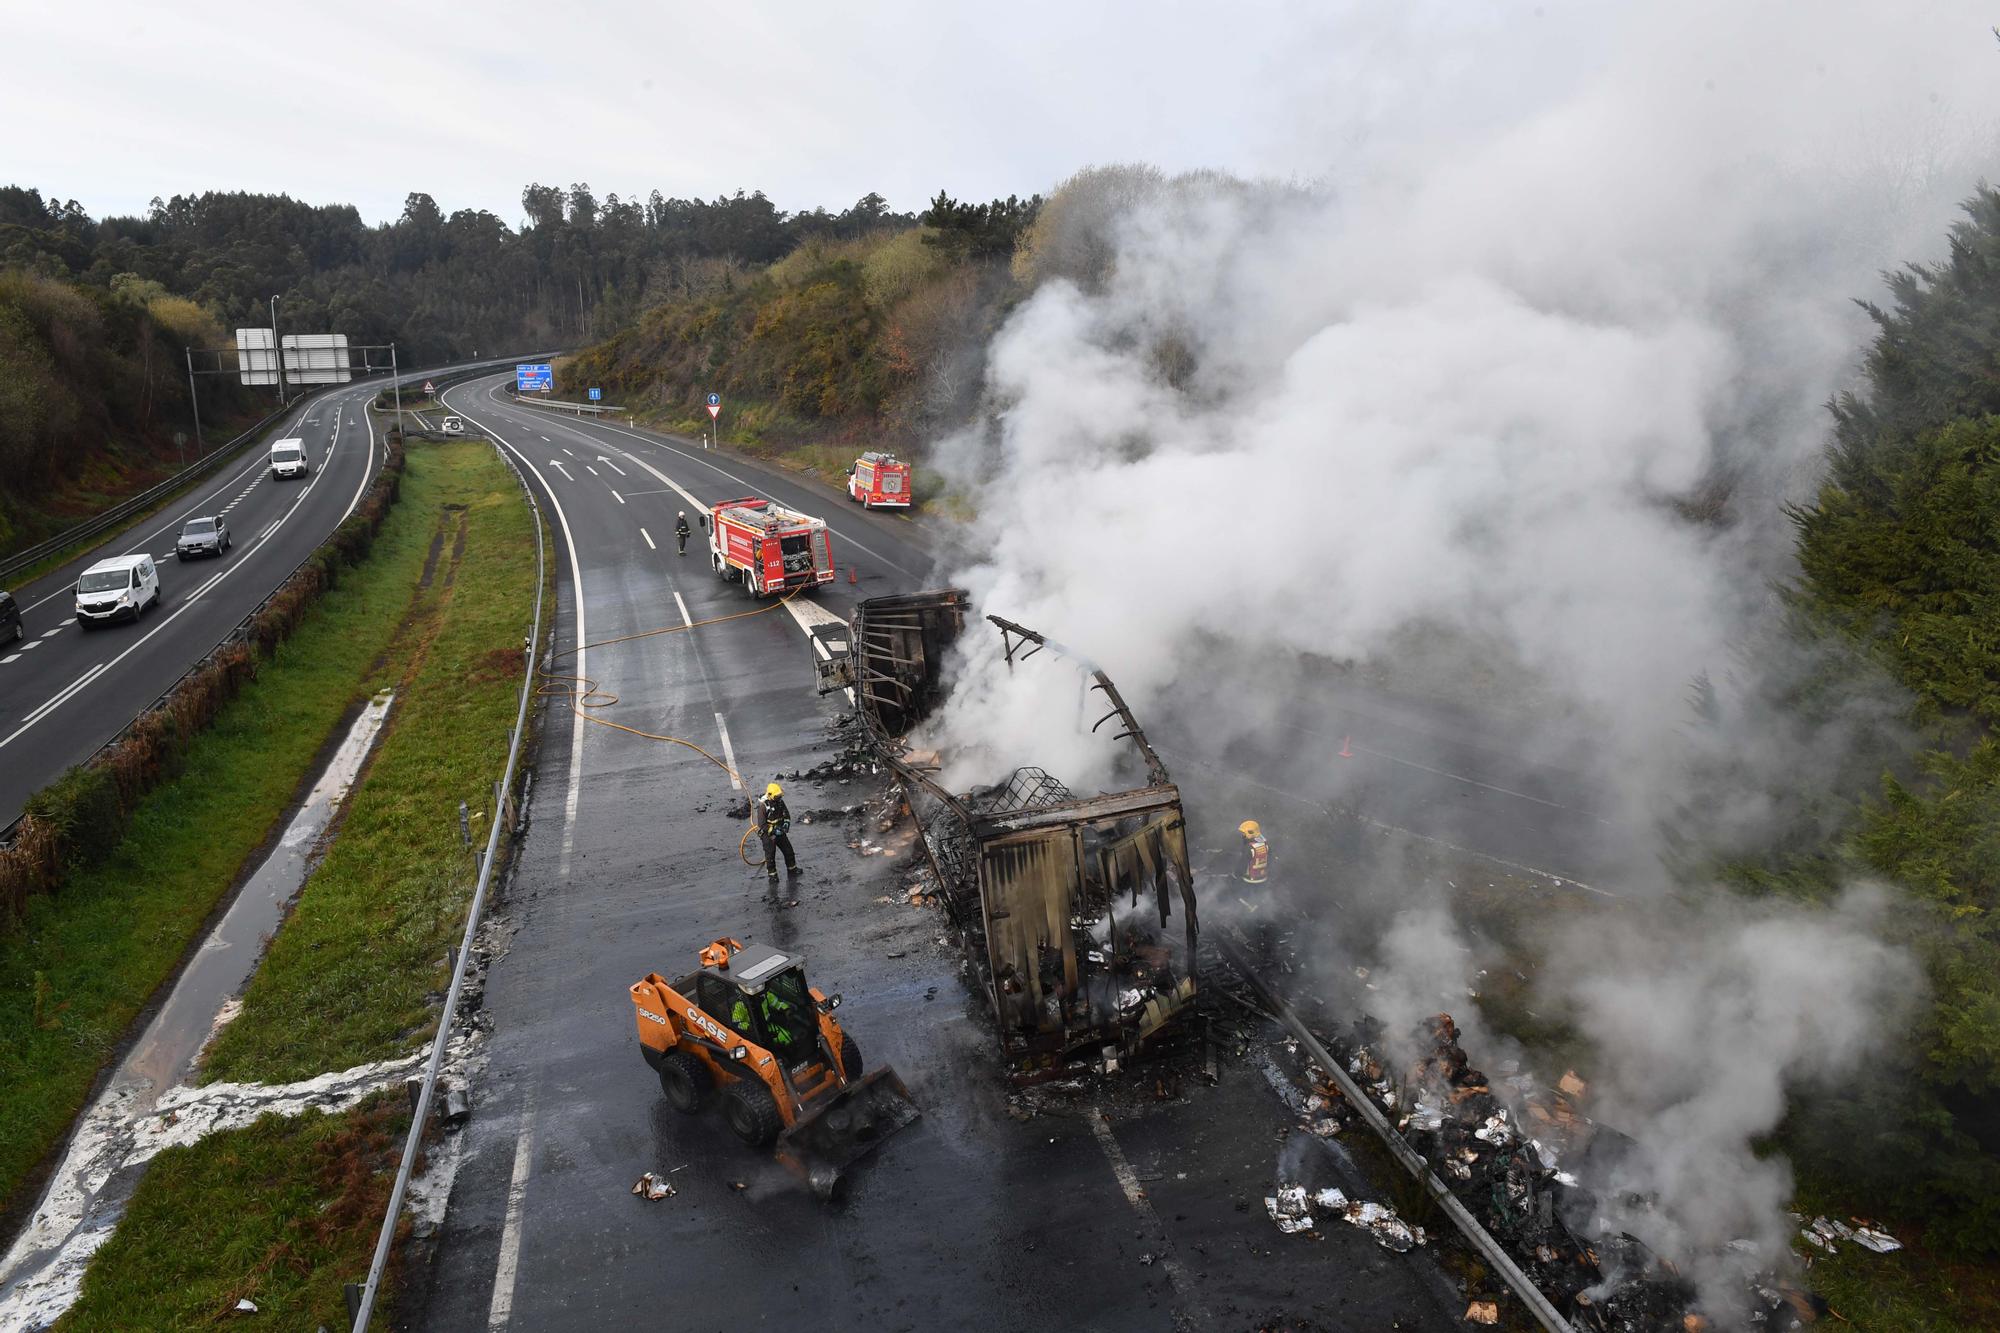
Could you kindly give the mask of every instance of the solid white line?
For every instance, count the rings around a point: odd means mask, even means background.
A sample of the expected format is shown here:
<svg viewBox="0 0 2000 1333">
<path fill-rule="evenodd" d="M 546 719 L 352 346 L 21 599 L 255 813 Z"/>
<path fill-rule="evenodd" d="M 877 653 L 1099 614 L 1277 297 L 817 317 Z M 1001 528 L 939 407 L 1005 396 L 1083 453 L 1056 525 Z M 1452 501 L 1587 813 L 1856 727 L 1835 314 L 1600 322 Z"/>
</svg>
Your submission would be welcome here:
<svg viewBox="0 0 2000 1333">
<path fill-rule="evenodd" d="M 544 488 L 563 533 L 572 575 L 576 649 L 573 655 L 575 676 L 586 676 L 587 637 L 584 587 L 576 542 L 557 494 L 541 472 L 523 452 L 504 440 L 501 435 L 467 412 L 460 410 L 460 414 L 514 455 L 535 477 Z M 567 882 L 573 849 L 583 767 L 582 758 L 584 721 L 578 716 L 573 718 L 568 782 L 565 803 L 564 827 L 559 860 L 558 880 Z"/>
<path fill-rule="evenodd" d="M 1208 1314 L 1201 1306 L 1196 1290 L 1174 1253 L 1156 1212 L 1111 1131 L 1101 1110 L 1091 1106 L 1086 1117 L 1099 1144 L 1111 1166 L 1119 1187 L 1130 1205 L 1153 1230 L 1159 1233 L 1165 1252 L 1158 1257 L 1185 1312 L 1199 1326 L 1208 1326 Z"/>
<path fill-rule="evenodd" d="M 684 626 L 691 628 L 693 624 L 689 610 L 677 588 L 673 593 L 674 600 L 683 618 Z"/>
<path fill-rule="evenodd" d="M 7 738 L 9 742 L 85 686 L 105 669 L 105 664 L 99 663 L 85 672 L 28 715 L 23 724 L 13 735 Z M 31 649 L 35 644 L 26 645 Z"/>
<path fill-rule="evenodd" d="M 657 550 L 657 545 L 644 527 L 640 527 L 640 532 L 650 549 Z"/>
<path fill-rule="evenodd" d="M 626 501 L 624 497 L 618 493 L 616 489 L 612 489 L 611 492 L 616 500 L 622 505 L 626 503 Z"/>
<path fill-rule="evenodd" d="M 719 710 L 715 715 L 725 759 L 729 769 L 732 787 L 739 791 L 744 788 L 739 775 L 731 741 L 724 716 Z M 683 605 L 684 620 L 686 613 Z"/>
<path fill-rule="evenodd" d="M 535 1088 L 531 1082 L 525 1094 L 521 1128 L 517 1139 L 489 1313 L 488 1333 L 496 1333 L 507 1328 L 511 1319 L 513 1294 L 518 1272 L 522 1228 L 521 1223 L 528 1174 L 531 1168 L 535 1133 Z"/>
</svg>

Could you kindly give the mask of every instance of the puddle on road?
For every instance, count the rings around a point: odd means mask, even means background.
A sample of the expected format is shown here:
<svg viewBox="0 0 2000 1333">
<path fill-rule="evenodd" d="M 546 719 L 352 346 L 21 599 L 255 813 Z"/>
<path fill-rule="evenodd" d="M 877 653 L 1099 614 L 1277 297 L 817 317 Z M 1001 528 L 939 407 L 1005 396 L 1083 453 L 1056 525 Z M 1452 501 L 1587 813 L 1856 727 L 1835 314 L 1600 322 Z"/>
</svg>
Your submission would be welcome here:
<svg viewBox="0 0 2000 1333">
<path fill-rule="evenodd" d="M 36 1328 L 51 1320 L 72 1302 L 88 1257 L 109 1237 L 140 1172 L 123 1170 L 135 1157 L 134 1124 L 155 1112 L 164 1096 L 187 1080 L 197 1056 L 215 1031 L 241 1007 L 233 999 L 253 974 L 267 937 L 279 927 L 287 906 L 302 886 L 321 838 L 352 787 L 387 718 L 393 696 L 387 690 L 367 704 L 271 852 L 238 893 L 215 928 L 190 959 L 164 1003 L 117 1068 L 106 1088 L 85 1112 L 33 1216 L 0 1262 L 0 1326 Z"/>
</svg>

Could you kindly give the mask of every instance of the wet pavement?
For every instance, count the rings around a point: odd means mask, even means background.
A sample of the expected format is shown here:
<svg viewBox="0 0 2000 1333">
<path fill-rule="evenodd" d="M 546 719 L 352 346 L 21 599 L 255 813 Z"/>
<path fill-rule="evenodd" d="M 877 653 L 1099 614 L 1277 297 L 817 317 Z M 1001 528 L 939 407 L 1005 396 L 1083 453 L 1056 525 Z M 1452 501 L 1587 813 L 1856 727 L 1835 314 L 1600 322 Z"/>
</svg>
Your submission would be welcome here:
<svg viewBox="0 0 2000 1333">
<path fill-rule="evenodd" d="M 895 903 L 908 856 L 862 856 L 847 844 L 881 835 L 844 810 L 879 792 L 879 779 L 786 782 L 805 876 L 776 889 L 738 859 L 731 779 L 692 750 L 586 724 L 578 742 L 560 702 L 545 715 L 527 837 L 500 905 L 513 935 L 483 985 L 492 1043 L 434 1261 L 414 1276 L 398 1322 L 427 1329 L 593 1329 L 646 1321 L 680 1329 L 791 1325 L 882 1328 L 1457 1327 L 1464 1300 L 1433 1247 L 1392 1256 L 1354 1227 L 1280 1236 L 1262 1207 L 1281 1170 L 1309 1169 L 1358 1198 L 1381 1197 L 1338 1148 L 1299 1139 L 1295 1117 L 1256 1061 L 1225 1052 L 1213 1087 L 1173 1063 L 1023 1102 L 999 1075 L 989 1021 L 967 991 L 939 909 Z M 690 1119 L 671 1111 L 639 1053 L 627 986 L 648 971 L 690 971 L 698 947 L 722 934 L 806 953 L 811 979 L 846 999 L 840 1015 L 873 1066 L 893 1064 L 925 1115 L 856 1167 L 834 1203 L 822 1204 L 780 1167 L 742 1147 L 713 1113 Z M 684 560 L 658 539 L 683 503 L 669 486 L 627 484 L 576 463 L 600 457 L 632 474 L 641 459 L 707 501 L 735 496 L 688 455 L 495 402 L 480 387 L 452 403 L 535 461 L 575 540 L 576 572 L 562 562 L 558 649 L 575 646 L 577 576 L 589 642 L 692 619 L 752 609 L 695 551 Z M 604 716 L 729 756 L 751 786 L 816 765 L 840 748 L 843 701 L 814 696 L 804 634 L 782 611 L 588 651 L 581 671 L 620 699 Z M 758 488 L 831 519 L 838 560 L 846 526 L 887 573 L 821 590 L 819 603 L 843 614 L 849 597 L 921 585 L 928 556 L 882 516 L 850 514 L 792 482 L 758 479 Z M 666 1172 L 677 1193 L 651 1202 L 628 1192 L 643 1171 Z M 581 758 L 573 824 L 567 824 L 573 755 Z M 1182 1076 L 1161 1096 L 1160 1068 Z"/>
</svg>

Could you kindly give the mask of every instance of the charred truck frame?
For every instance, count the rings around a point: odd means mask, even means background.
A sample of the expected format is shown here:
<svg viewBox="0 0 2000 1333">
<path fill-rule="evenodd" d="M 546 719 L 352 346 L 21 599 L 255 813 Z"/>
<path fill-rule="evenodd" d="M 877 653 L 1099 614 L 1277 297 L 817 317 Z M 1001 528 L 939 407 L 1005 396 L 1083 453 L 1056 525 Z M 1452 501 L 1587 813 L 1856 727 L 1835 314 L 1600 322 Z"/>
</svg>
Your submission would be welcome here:
<svg viewBox="0 0 2000 1333">
<path fill-rule="evenodd" d="M 1019 768 L 1005 784 L 958 794 L 940 785 L 938 755 L 913 752 L 907 737 L 947 698 L 946 660 L 965 628 L 970 598 L 964 590 L 948 589 L 870 599 L 857 604 L 848 626 L 826 625 L 818 629 L 820 693 L 849 686 L 873 746 L 899 777 L 959 936 L 997 1018 L 1004 1056 L 1017 1083 L 1056 1077 L 1085 1059 L 1113 1069 L 1194 1002 L 1198 918 L 1179 791 L 1105 672 L 1031 630 L 992 615 L 1010 672 L 1048 648 L 1085 672 L 1082 700 L 1097 692 L 1108 709 L 1089 730 L 1117 722 L 1111 742 L 1128 741 L 1147 772 L 1147 786 L 1080 798 L 1040 768 Z M 1185 945 L 1177 949 L 1169 925 L 1179 898 Z"/>
</svg>

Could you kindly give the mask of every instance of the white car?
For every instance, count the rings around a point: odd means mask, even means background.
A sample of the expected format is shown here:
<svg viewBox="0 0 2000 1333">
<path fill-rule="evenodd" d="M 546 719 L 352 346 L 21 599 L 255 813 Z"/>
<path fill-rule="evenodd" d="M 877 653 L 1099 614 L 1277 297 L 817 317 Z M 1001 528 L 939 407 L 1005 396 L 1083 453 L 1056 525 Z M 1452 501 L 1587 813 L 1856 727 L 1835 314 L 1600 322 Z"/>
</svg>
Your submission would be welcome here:
<svg viewBox="0 0 2000 1333">
<path fill-rule="evenodd" d="M 442 421 L 442 429 L 445 434 L 463 434 L 466 429 L 461 418 L 455 415 L 446 415 Z"/>
<path fill-rule="evenodd" d="M 298 438 L 287 438 L 276 441 L 270 448 L 269 463 L 273 478 L 304 477 L 309 471 L 305 442 Z"/>
<path fill-rule="evenodd" d="M 151 557 L 146 555 L 126 555 L 100 560 L 83 571 L 76 586 L 75 607 L 77 621 L 82 628 L 119 619 L 138 620 L 143 611 L 160 603 L 161 591 L 157 570 Z"/>
</svg>

